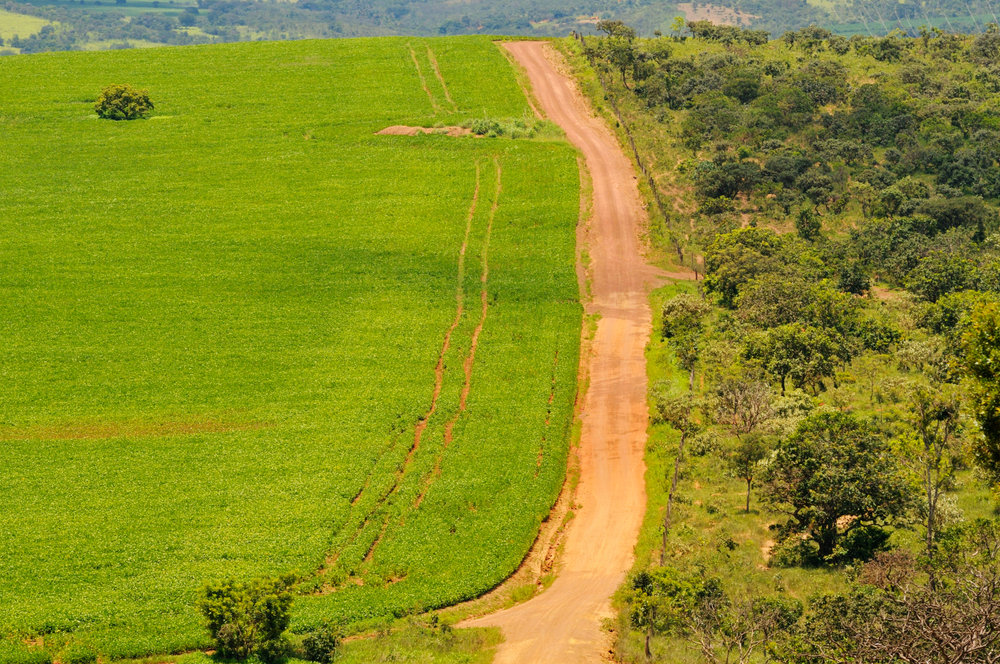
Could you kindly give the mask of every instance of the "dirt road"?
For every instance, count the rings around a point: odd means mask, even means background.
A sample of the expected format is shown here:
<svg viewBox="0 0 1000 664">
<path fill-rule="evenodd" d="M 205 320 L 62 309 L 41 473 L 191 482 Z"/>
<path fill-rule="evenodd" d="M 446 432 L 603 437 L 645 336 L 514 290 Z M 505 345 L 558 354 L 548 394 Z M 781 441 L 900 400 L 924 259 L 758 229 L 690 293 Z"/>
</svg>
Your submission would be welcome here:
<svg viewBox="0 0 1000 664">
<path fill-rule="evenodd" d="M 645 288 L 657 278 L 657 271 L 644 263 L 637 234 L 644 214 L 631 164 L 602 120 L 594 118 L 571 80 L 560 73 L 545 54 L 550 47 L 540 42 L 516 42 L 503 44 L 527 70 L 536 96 L 548 117 L 563 128 L 571 142 L 582 150 L 593 179 L 593 217 L 588 251 L 592 260 L 592 310 L 601 314 L 589 359 L 590 386 L 584 402 L 580 451 L 581 475 L 576 501 L 579 507 L 566 537 L 563 567 L 551 588 L 525 604 L 466 623 L 471 626 L 500 625 L 506 637 L 496 660 L 497 664 L 572 664 L 602 661 L 608 654 L 607 634 L 600 630 L 600 619 L 610 615 L 610 598 L 628 570 L 646 502 L 643 480 L 647 417 L 644 349 L 649 336 L 651 318 Z"/>
</svg>

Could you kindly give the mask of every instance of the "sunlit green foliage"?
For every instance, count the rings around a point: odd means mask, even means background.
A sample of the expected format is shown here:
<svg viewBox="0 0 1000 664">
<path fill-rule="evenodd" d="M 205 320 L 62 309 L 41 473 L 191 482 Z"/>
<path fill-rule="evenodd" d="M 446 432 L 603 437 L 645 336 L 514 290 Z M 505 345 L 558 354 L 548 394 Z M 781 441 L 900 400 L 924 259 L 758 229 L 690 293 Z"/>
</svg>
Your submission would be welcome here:
<svg viewBox="0 0 1000 664">
<path fill-rule="evenodd" d="M 458 125 L 480 117 L 523 118 L 529 110 L 510 64 L 485 37 L 422 41 L 393 39 L 245 44 L 0 59 L 0 215 L 7 223 L 0 260 L 1 365 L 0 608 L 0 661 L 33 662 L 20 643 L 43 636 L 53 658 L 67 643 L 80 642 L 107 659 L 211 646 L 195 606 L 198 588 L 213 578 L 248 579 L 297 571 L 305 578 L 293 605 L 291 629 L 302 634 L 331 621 L 376 621 L 470 598 L 494 586 L 518 566 L 562 485 L 576 381 L 581 316 L 573 261 L 580 186 L 575 152 L 562 142 L 443 136 L 377 136 L 389 125 Z M 118 79 L 149 90 L 157 109 L 143 122 L 101 122 L 92 113 L 97 91 Z M 455 321 L 459 286 L 465 303 L 442 362 L 440 395 L 429 416 L 444 337 Z M 463 412 L 464 367 L 485 303 L 487 307 Z M 457 266 L 468 227 L 463 275 Z M 416 425 L 426 424 L 415 448 Z"/>
<path fill-rule="evenodd" d="M 755 601 L 798 599 L 805 613 L 786 613 L 789 650 L 773 654 L 794 659 L 807 652 L 808 626 L 826 618 L 824 594 L 844 592 L 863 564 L 874 573 L 892 557 L 911 560 L 944 549 L 955 526 L 994 513 L 998 384 L 989 358 L 997 354 L 998 249 L 996 116 L 997 87 L 986 72 L 996 29 L 980 39 L 933 33 L 918 41 L 896 36 L 845 41 L 817 27 L 757 47 L 734 30 L 717 31 L 703 39 L 669 39 L 670 57 L 628 69 L 625 83 L 593 38 L 564 45 L 591 99 L 645 166 L 651 214 L 649 234 L 665 267 L 694 269 L 705 280 L 669 285 L 653 295 L 654 312 L 684 291 L 715 305 L 702 324 L 691 409 L 677 425 L 662 415 L 667 395 L 683 390 L 691 379 L 675 344 L 663 337 L 651 340 L 649 354 L 651 430 L 647 451 L 649 508 L 637 552 L 636 575 L 671 570 L 703 580 L 717 579 L 726 599 L 674 621 L 675 628 L 655 626 L 664 598 L 640 596 L 629 583 L 621 590 L 615 649 L 622 661 L 721 662 L 738 646 L 741 658 L 757 662 L 762 628 L 753 609 Z M 932 598 L 912 587 L 921 598 L 919 621 L 951 605 L 947 592 Z M 846 661 L 865 661 L 857 642 L 832 641 Z M 655 40 L 635 39 L 637 55 Z M 965 380 L 971 365 L 978 384 Z"/>
</svg>

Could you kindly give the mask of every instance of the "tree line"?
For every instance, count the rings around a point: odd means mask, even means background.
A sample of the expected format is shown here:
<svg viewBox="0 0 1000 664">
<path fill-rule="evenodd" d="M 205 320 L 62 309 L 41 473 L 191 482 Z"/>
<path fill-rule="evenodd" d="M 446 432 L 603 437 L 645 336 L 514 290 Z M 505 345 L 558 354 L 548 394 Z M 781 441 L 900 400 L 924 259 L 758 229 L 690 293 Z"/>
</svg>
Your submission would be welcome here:
<svg viewBox="0 0 1000 664">
<path fill-rule="evenodd" d="M 814 26 L 787 32 L 773 42 L 761 30 L 696 22 L 675 25 L 668 35 L 644 40 L 623 22 L 603 21 L 601 38 L 583 37 L 582 48 L 650 164 L 659 164 L 655 180 L 685 192 L 685 204 L 651 220 L 650 238 L 704 277 L 695 288 L 664 301 L 657 326 L 678 377 L 655 384 L 651 393 L 654 424 L 667 424 L 676 434 L 667 450 L 658 560 L 632 576 L 620 595 L 626 630 L 644 634 L 646 660 L 657 656 L 649 644 L 662 637 L 686 643 L 706 661 L 993 662 L 1000 642 L 996 511 L 967 519 L 957 497 L 970 486 L 1000 490 L 1000 213 L 1000 116 L 994 70 L 1000 66 L 1000 28 L 991 24 L 974 38 L 925 27 L 915 34 L 846 38 Z M 841 589 L 805 599 L 756 590 L 716 571 L 741 544 L 727 535 L 696 556 L 681 535 L 683 516 L 695 508 L 683 497 L 687 459 L 710 456 L 745 487 L 743 512 L 756 505 L 772 525 L 766 560 L 770 568 L 824 569 L 842 574 Z M 723 508 L 713 502 L 699 507 L 715 515 Z"/>
</svg>

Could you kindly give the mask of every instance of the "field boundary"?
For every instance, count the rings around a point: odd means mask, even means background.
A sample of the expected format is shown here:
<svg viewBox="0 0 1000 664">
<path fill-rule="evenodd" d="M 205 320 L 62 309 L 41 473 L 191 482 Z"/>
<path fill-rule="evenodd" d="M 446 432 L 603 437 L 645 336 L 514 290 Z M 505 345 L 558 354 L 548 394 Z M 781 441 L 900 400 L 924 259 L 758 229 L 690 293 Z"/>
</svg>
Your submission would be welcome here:
<svg viewBox="0 0 1000 664">
<path fill-rule="evenodd" d="M 515 72 L 515 77 L 533 114 L 540 120 L 547 120 L 540 105 L 535 97 L 528 78 L 527 72 L 521 64 L 515 60 L 507 50 L 500 45 L 507 40 L 495 40 L 493 43 L 500 52 L 506 59 Z"/>
</svg>

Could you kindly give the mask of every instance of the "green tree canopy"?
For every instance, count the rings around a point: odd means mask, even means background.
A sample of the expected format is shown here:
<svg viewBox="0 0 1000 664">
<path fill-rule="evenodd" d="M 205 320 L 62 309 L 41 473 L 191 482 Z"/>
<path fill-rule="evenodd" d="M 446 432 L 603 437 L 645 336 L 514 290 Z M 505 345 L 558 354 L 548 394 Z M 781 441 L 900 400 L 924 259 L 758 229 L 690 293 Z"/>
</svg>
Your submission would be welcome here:
<svg viewBox="0 0 1000 664">
<path fill-rule="evenodd" d="M 974 381 L 974 385 L 970 391 L 970 400 L 979 432 L 972 445 L 972 451 L 978 465 L 991 476 L 994 482 L 1000 481 L 1000 303 L 987 302 L 974 311 L 962 339 L 966 366 Z"/>
<path fill-rule="evenodd" d="M 784 241 L 778 234 L 769 229 L 749 227 L 717 236 L 707 249 L 704 256 L 706 272 L 705 286 L 708 291 L 719 295 L 721 302 L 724 306 L 732 308 L 742 286 L 752 279 L 767 272 L 778 272 L 783 262 L 779 260 L 779 255 L 784 246 Z"/>
<path fill-rule="evenodd" d="M 780 382 L 783 396 L 786 390 L 786 382 L 790 377 L 796 387 L 810 386 L 817 392 L 823 378 L 833 377 L 838 356 L 842 351 L 841 345 L 825 330 L 809 325 L 791 323 L 749 336 L 742 352 L 744 359 L 758 362 L 765 371 Z"/>
<path fill-rule="evenodd" d="M 100 118 L 115 120 L 131 120 L 143 117 L 154 109 L 147 90 L 140 90 L 125 84 L 109 86 L 103 89 L 101 94 L 95 104 L 95 111 Z"/>
<path fill-rule="evenodd" d="M 790 516 L 789 531 L 808 537 L 818 545 L 819 555 L 826 560 L 834 556 L 840 540 L 854 529 L 867 525 L 883 526 L 907 514 L 914 505 L 913 489 L 902 473 L 887 443 L 869 423 L 850 414 L 838 412 L 819 412 L 804 420 L 793 435 L 779 443 L 773 460 L 762 479 L 762 498 L 771 508 Z"/>
</svg>

